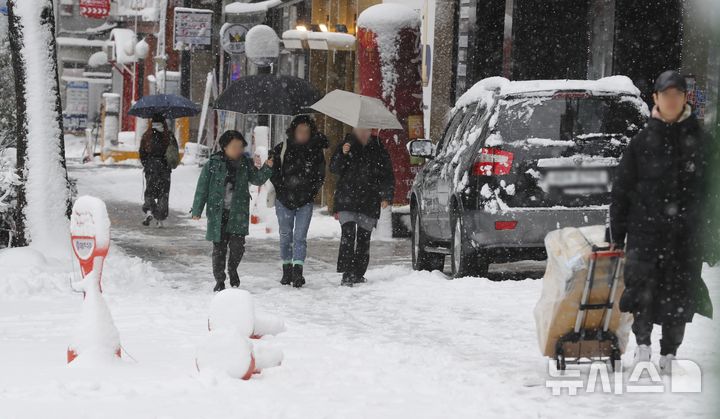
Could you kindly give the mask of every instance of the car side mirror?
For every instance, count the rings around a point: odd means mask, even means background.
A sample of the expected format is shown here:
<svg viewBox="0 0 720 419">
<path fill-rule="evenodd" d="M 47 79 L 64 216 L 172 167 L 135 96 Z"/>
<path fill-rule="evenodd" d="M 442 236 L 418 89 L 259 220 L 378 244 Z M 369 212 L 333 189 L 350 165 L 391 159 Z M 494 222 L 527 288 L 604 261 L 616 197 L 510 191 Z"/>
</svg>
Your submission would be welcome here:
<svg viewBox="0 0 720 419">
<path fill-rule="evenodd" d="M 418 140 L 413 140 L 407 143 L 407 148 L 410 155 L 414 157 L 418 157 L 432 159 L 434 156 L 435 149 L 435 145 L 429 140 L 423 139 L 416 139 Z"/>
</svg>

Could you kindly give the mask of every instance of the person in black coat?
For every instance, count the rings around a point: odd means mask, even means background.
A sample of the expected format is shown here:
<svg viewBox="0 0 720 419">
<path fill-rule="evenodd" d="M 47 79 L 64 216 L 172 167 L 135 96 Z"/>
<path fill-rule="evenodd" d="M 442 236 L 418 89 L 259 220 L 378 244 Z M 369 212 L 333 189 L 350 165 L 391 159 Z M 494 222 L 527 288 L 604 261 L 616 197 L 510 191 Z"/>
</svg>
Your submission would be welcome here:
<svg viewBox="0 0 720 419">
<path fill-rule="evenodd" d="M 144 193 L 144 201 L 142 209 L 145 214 L 143 225 L 148 226 L 154 217 L 158 227 L 162 227 L 169 211 L 168 207 L 171 178 L 171 171 L 179 164 L 179 153 L 177 140 L 169 130 L 165 118 L 161 115 L 155 115 L 152 119 L 152 123 L 142 137 L 139 152 L 139 157 L 142 165 L 146 183 Z"/>
<path fill-rule="evenodd" d="M 620 302 L 620 310 L 634 314 L 633 331 L 637 338 L 636 362 L 651 360 L 650 337 L 654 323 L 662 325 L 662 338 L 660 344 L 660 368 L 667 371 L 683 339 L 686 323 L 691 322 L 695 313 L 712 317 L 712 307 L 707 288 L 701 277 L 702 262 L 708 254 L 703 247 L 705 233 L 719 231 L 715 212 L 709 206 L 714 200 L 709 200 L 711 173 L 717 163 L 717 148 L 712 138 L 705 133 L 688 105 L 685 79 L 676 72 L 668 71 L 658 76 L 653 97 L 656 105 L 647 126 L 632 139 L 620 162 L 613 186 L 610 210 L 610 238 L 615 247 L 626 246 L 625 290 Z"/>
<path fill-rule="evenodd" d="M 324 182 L 326 169 L 324 151 L 328 146 L 327 138 L 317 130 L 315 122 L 310 116 L 301 115 L 294 118 L 287 132 L 287 139 L 275 147 L 272 152 L 278 162 L 274 167 L 271 179 L 276 195 L 275 206 L 279 224 L 280 252 L 283 265 L 281 284 L 297 287 L 304 285 L 303 269 L 306 256 L 307 243 L 306 239 L 313 212 L 313 203 Z"/>
<path fill-rule="evenodd" d="M 381 208 L 385 208 L 393 202 L 394 186 L 394 176 L 390 157 L 378 137 L 372 135 L 370 130 L 356 128 L 335 151 L 331 159 L 330 170 L 338 177 L 334 197 L 334 212 L 338 214 L 342 232 L 337 265 L 337 271 L 343 273 L 341 284 L 347 286 L 366 281 L 364 277 L 369 261 L 369 251 L 371 232 L 376 225 L 380 215 Z"/>
</svg>

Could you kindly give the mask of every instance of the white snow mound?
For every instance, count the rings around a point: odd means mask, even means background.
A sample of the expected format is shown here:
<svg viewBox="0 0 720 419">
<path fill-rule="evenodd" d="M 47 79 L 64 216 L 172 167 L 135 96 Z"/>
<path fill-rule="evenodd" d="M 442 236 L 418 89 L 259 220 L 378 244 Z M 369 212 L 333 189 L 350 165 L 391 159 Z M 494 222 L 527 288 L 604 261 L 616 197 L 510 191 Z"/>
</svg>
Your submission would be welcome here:
<svg viewBox="0 0 720 419">
<path fill-rule="evenodd" d="M 382 3 L 370 7 L 364 10 L 357 19 L 357 26 L 368 29 L 376 33 L 381 32 L 392 31 L 396 32 L 403 28 L 416 28 L 420 26 L 421 22 L 420 16 L 416 11 L 409 7 L 401 4 L 393 3 Z"/>
</svg>

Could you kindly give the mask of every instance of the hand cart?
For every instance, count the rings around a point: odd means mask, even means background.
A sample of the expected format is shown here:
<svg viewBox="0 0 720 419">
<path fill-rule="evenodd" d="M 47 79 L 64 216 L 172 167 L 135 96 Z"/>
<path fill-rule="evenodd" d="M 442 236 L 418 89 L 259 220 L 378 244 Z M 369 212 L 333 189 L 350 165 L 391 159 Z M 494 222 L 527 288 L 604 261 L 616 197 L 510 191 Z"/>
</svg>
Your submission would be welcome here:
<svg viewBox="0 0 720 419">
<path fill-rule="evenodd" d="M 583 359 L 591 361 L 602 360 L 609 361 L 614 371 L 616 362 L 620 360 L 621 354 L 618 338 L 609 328 L 615 301 L 615 296 L 619 281 L 624 254 L 623 250 L 612 250 L 608 247 L 600 247 L 592 244 L 592 252 L 589 258 L 589 267 L 577 314 L 573 331 L 562 335 L 557 341 L 555 347 L 555 355 L 557 370 L 565 370 L 567 362 L 581 363 Z M 598 345 L 594 355 L 589 357 L 566 357 L 568 344 L 582 345 L 589 344 Z M 590 313 L 596 311 L 602 311 L 601 316 L 593 316 L 594 320 L 588 321 Z"/>
</svg>

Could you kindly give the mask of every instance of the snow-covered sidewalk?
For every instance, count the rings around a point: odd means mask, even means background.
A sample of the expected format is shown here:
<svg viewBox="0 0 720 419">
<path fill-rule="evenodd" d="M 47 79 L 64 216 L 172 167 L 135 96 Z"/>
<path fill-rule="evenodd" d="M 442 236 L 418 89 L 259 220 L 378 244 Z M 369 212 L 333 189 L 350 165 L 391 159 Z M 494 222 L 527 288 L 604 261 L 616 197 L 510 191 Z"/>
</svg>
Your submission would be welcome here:
<svg viewBox="0 0 720 419">
<path fill-rule="evenodd" d="M 241 265 L 242 287 L 254 294 L 257 307 L 285 318 L 287 331 L 271 340 L 285 352 L 284 364 L 245 382 L 196 371 L 194 362 L 195 348 L 207 331 L 207 311 L 211 297 L 209 245 L 202 240 L 202 230 L 186 221 L 186 205 L 194 187 L 194 168 L 184 167 L 174 176 L 171 203 L 175 225 L 163 230 L 143 228 L 138 221 L 141 187 L 129 191 L 128 184 L 141 181 L 135 168 L 107 167 L 72 170 L 81 194 L 93 194 L 107 201 L 113 226 L 114 241 L 103 284 L 126 354 L 120 364 L 88 370 L 65 365 L 65 351 L 80 309 L 81 296 L 72 292 L 61 275 L 44 278 L 8 279 L 6 273 L 0 274 L 0 417 L 213 418 L 261 417 L 324 418 L 500 418 L 595 417 L 599 418 L 708 417 L 718 408 L 718 353 L 714 338 L 720 331 L 718 323 L 699 317 L 689 326 L 680 356 L 697 362 L 703 369 L 703 391 L 699 394 L 609 394 L 580 392 L 578 396 L 554 396 L 546 386 L 548 363 L 539 355 L 532 310 L 540 295 L 541 282 L 533 279 L 506 281 L 467 278 L 450 281 L 442 273 L 419 273 L 409 270 L 409 245 L 401 241 L 383 242 L 374 247 L 368 284 L 351 289 L 340 288 L 333 264 L 337 243 L 333 238 L 315 239 L 310 245 L 308 286 L 298 290 L 278 285 L 277 240 L 250 236 L 246 258 Z M 716 306 L 720 303 L 720 269 L 706 269 L 705 276 Z M 633 344 L 623 359 L 630 361 Z"/>
</svg>

